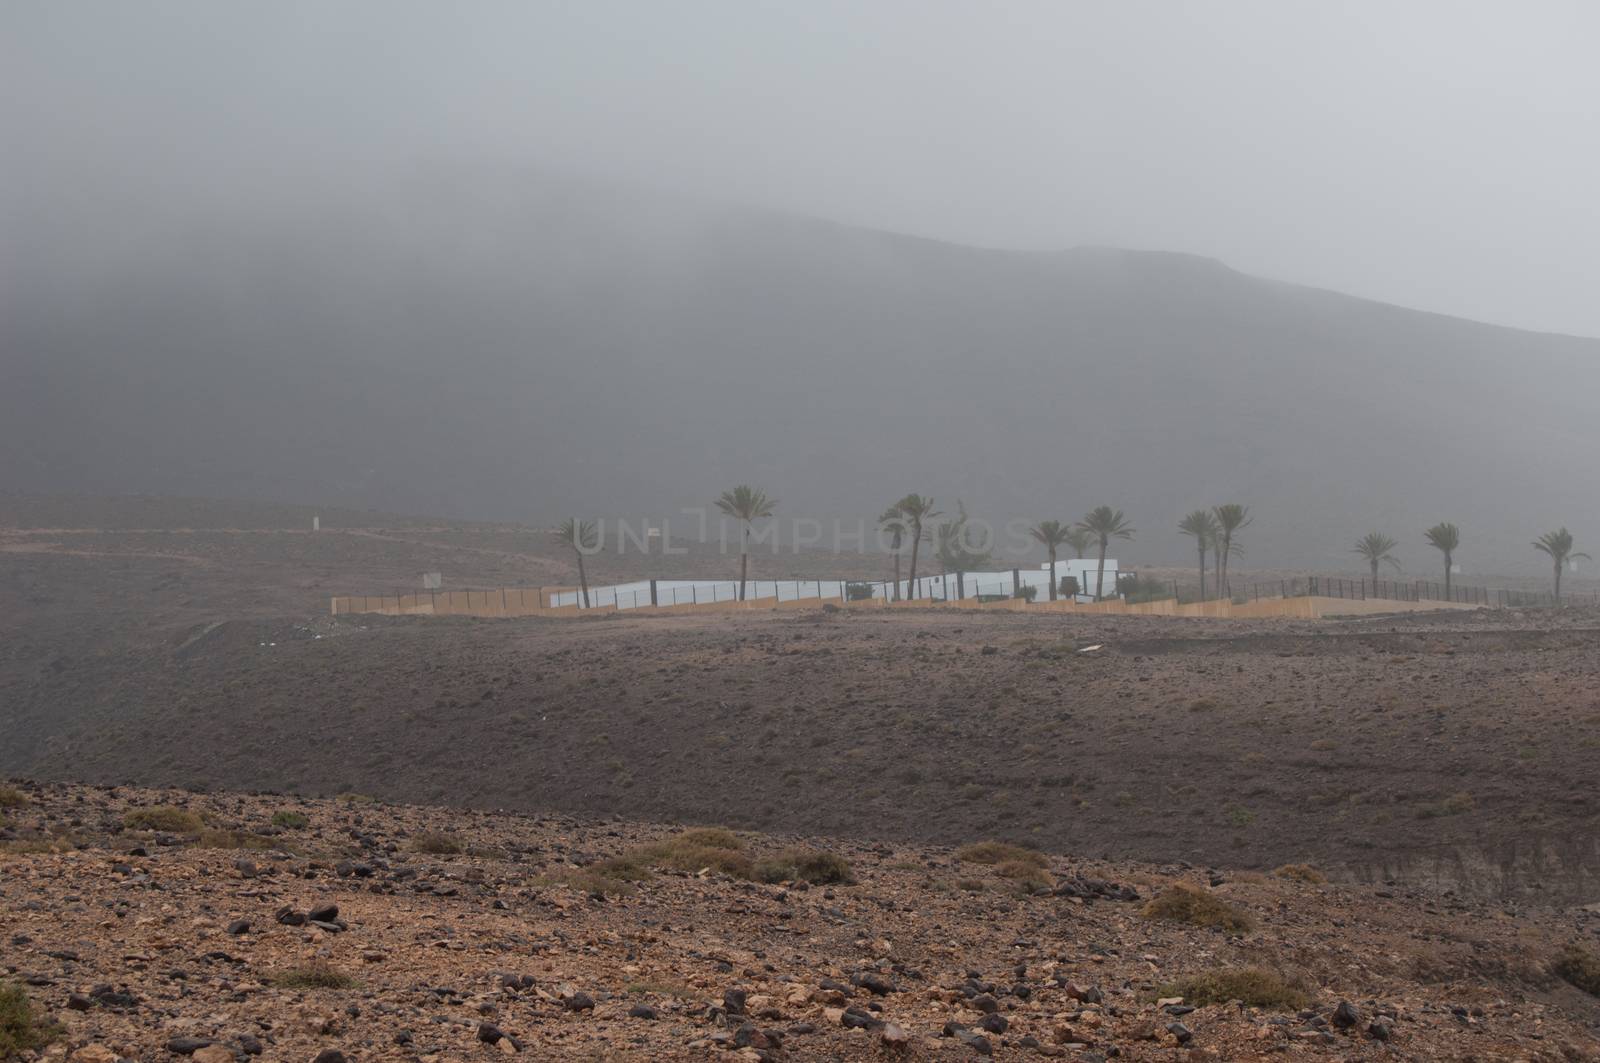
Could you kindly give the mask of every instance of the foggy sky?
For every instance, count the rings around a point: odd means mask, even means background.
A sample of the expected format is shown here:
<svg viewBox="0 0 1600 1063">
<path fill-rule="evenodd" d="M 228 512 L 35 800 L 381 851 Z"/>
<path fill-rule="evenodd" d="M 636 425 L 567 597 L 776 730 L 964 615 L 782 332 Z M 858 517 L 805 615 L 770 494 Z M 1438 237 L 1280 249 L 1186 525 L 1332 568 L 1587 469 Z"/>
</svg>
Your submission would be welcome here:
<svg viewBox="0 0 1600 1063">
<path fill-rule="evenodd" d="M 1600 337 L 1600 209 L 1600 65 L 1592 62 L 1600 11 L 1592 2 L 1173 3 L 704 2 L 415 3 L 395 0 L 245 3 L 9 0 L 0 9 L 0 238 L 8 215 L 53 207 L 112 181 L 168 198 L 247 212 L 255 202 L 306 198 L 404 166 L 531 163 L 974 244 L 1029 248 L 1109 245 L 1201 253 L 1252 273 L 1487 321 Z"/>
</svg>

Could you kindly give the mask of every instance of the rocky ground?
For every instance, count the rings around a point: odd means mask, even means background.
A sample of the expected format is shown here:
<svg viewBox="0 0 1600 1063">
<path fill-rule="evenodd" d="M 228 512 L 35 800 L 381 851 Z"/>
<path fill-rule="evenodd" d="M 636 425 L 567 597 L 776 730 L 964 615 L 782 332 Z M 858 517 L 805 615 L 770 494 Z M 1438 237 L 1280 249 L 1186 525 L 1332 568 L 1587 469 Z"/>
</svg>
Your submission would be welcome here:
<svg viewBox="0 0 1600 1063">
<path fill-rule="evenodd" d="M 1344 1058 L 1569 1060 L 1596 1058 L 1597 1001 L 1556 976 L 1553 956 L 1600 933 L 1600 917 L 1586 910 L 1508 911 L 1398 887 L 1321 885 L 1310 868 L 1265 875 L 1183 865 L 1106 864 L 1067 857 L 708 832 L 608 820 L 270 796 L 22 783 L 0 792 L 7 824 L 0 832 L 0 979 L 24 987 L 38 1022 L 56 1026 L 49 1046 L 20 1051 L 18 1059 L 249 1060 L 672 1059 L 1069 1058 L 1074 1060 Z"/>
</svg>

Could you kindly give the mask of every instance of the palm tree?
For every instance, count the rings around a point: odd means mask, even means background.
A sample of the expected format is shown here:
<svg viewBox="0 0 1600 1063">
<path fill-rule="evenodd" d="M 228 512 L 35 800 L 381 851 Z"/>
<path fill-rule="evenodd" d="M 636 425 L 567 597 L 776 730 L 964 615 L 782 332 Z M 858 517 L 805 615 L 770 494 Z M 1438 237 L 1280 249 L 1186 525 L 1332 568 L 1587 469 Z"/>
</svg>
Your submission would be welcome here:
<svg viewBox="0 0 1600 1063">
<path fill-rule="evenodd" d="M 907 527 L 905 516 L 897 505 L 888 508 L 878 519 L 881 528 L 891 535 L 891 546 L 894 563 L 894 584 L 892 595 L 894 600 L 900 600 L 900 552 Z"/>
<path fill-rule="evenodd" d="M 557 541 L 574 549 L 577 559 L 583 608 L 590 608 L 590 601 L 584 562 L 585 552 L 596 552 L 600 546 L 595 521 L 580 521 L 569 518 L 553 533 Z"/>
<path fill-rule="evenodd" d="M 1382 533 L 1373 531 L 1358 540 L 1353 550 L 1361 556 L 1370 566 L 1374 589 L 1378 583 L 1380 563 L 1389 563 L 1397 572 L 1401 569 L 1397 559 L 1393 556 L 1392 551 L 1398 544 L 1396 540 Z"/>
<path fill-rule="evenodd" d="M 1450 601 L 1451 593 L 1451 571 L 1453 564 L 1453 553 L 1459 547 L 1460 539 L 1459 529 L 1453 523 L 1443 522 L 1425 531 L 1426 542 L 1442 552 L 1444 558 L 1445 578 L 1445 598 Z"/>
<path fill-rule="evenodd" d="M 1041 521 L 1030 529 L 1030 535 L 1038 542 L 1045 546 L 1048 552 L 1050 577 L 1049 601 L 1056 601 L 1058 596 L 1058 586 L 1056 578 L 1057 551 L 1059 546 L 1067 542 L 1068 528 L 1058 520 Z"/>
<path fill-rule="evenodd" d="M 1563 569 L 1570 560 L 1580 559 L 1591 560 L 1590 555 L 1582 552 L 1573 552 L 1574 539 L 1571 533 L 1563 526 L 1558 531 L 1546 533 L 1532 544 L 1538 550 L 1545 553 L 1552 558 L 1554 565 L 1554 596 L 1556 605 L 1560 605 L 1561 585 Z"/>
<path fill-rule="evenodd" d="M 908 579 L 908 597 L 916 598 L 916 570 L 920 543 L 924 537 L 924 523 L 942 514 L 934 508 L 934 498 L 909 493 L 896 505 L 907 523 L 912 542 L 912 549 Z"/>
<path fill-rule="evenodd" d="M 1074 548 L 1077 559 L 1082 559 L 1093 540 L 1089 533 L 1073 525 L 1067 534 L 1066 543 Z"/>
<path fill-rule="evenodd" d="M 1097 602 L 1102 599 L 1104 567 L 1108 545 L 1111 538 L 1131 539 L 1136 532 L 1127 522 L 1123 513 L 1108 506 L 1100 506 L 1089 513 L 1077 526 L 1089 535 L 1092 541 L 1098 544 L 1099 555 L 1095 596 Z"/>
<path fill-rule="evenodd" d="M 1216 506 L 1213 512 L 1218 525 L 1217 543 L 1220 555 L 1217 582 L 1219 593 L 1227 594 L 1228 584 L 1227 580 L 1230 555 L 1235 549 L 1234 537 L 1237 532 L 1251 523 L 1248 507 L 1236 503 Z"/>
<path fill-rule="evenodd" d="M 1179 527 L 1180 533 L 1195 537 L 1198 554 L 1200 589 L 1200 596 L 1202 601 L 1206 600 L 1206 552 L 1216 540 L 1220 530 L 1215 516 L 1208 510 L 1195 510 L 1180 521 Z"/>
<path fill-rule="evenodd" d="M 764 492 L 746 485 L 739 485 L 731 491 L 724 492 L 716 503 L 721 512 L 741 522 L 743 526 L 741 541 L 741 558 L 738 600 L 745 601 L 748 560 L 748 544 L 752 522 L 756 519 L 771 517 L 777 502 L 768 498 Z"/>
</svg>

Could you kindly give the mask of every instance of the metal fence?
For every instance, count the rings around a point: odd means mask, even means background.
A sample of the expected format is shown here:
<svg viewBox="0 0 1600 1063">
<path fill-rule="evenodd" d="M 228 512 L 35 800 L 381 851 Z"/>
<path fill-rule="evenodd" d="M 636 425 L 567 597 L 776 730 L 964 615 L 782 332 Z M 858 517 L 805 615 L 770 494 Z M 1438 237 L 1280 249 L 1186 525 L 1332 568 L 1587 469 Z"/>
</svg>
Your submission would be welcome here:
<svg viewBox="0 0 1600 1063">
<path fill-rule="evenodd" d="M 1311 596 L 1360 600 L 1377 599 L 1410 602 L 1437 602 L 1498 607 L 1553 607 L 1559 604 L 1600 604 L 1600 591 L 1563 594 L 1559 602 L 1552 592 L 1530 591 L 1514 589 L 1452 584 L 1423 580 L 1408 581 L 1338 577 L 1308 576 L 1249 584 L 1244 595 L 1249 600 Z"/>
</svg>

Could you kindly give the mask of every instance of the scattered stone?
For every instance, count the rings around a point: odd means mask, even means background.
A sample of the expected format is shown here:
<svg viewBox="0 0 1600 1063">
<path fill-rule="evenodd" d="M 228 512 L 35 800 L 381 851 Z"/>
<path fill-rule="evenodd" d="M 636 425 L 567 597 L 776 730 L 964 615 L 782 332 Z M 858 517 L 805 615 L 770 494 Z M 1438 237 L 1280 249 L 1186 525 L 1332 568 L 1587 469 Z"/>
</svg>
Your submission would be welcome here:
<svg viewBox="0 0 1600 1063">
<path fill-rule="evenodd" d="M 70 1063 L 118 1063 L 120 1056 L 104 1045 L 96 1043 L 77 1048 L 68 1058 Z"/>
<path fill-rule="evenodd" d="M 169 1040 L 166 1045 L 168 1051 L 177 1055 L 191 1055 L 199 1050 L 212 1044 L 211 1040 L 191 1037 L 176 1037 Z"/>
</svg>

